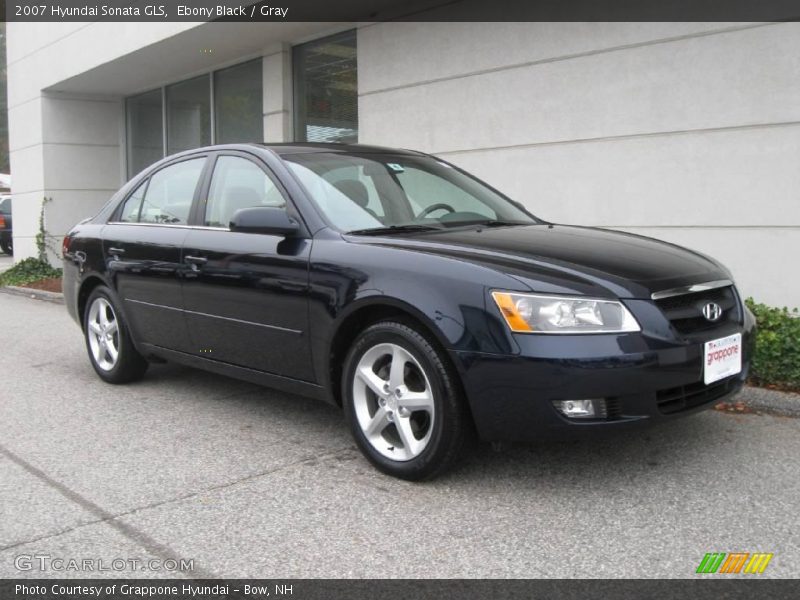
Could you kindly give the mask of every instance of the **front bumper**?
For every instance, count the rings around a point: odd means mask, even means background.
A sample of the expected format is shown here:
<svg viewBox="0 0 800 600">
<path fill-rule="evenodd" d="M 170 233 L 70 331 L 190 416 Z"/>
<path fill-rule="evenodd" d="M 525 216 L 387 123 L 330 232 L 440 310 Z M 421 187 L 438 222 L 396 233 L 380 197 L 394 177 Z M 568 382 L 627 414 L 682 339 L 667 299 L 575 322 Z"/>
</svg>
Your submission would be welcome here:
<svg viewBox="0 0 800 600">
<path fill-rule="evenodd" d="M 654 336 L 647 331 L 625 334 L 570 336 L 514 335 L 519 352 L 512 355 L 498 355 L 455 350 L 452 355 L 462 376 L 465 390 L 480 438 L 493 441 L 528 441 L 578 437 L 628 429 L 650 423 L 672 419 L 708 408 L 736 394 L 741 388 L 747 377 L 754 344 L 755 322 L 747 310 L 743 322 L 722 327 L 692 340 Z M 705 341 L 724 337 L 736 333 L 742 333 L 742 372 L 707 386 L 703 383 L 703 350 Z M 586 420 L 568 419 L 556 410 L 552 401 L 605 398 L 609 409 L 607 418 Z"/>
</svg>

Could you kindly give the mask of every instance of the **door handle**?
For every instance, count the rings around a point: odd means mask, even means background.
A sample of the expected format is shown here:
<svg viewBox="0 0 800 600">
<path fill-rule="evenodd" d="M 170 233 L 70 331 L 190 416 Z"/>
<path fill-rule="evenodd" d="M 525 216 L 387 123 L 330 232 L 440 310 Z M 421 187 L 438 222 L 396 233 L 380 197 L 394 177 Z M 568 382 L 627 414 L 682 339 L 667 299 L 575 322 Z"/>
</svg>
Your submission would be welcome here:
<svg viewBox="0 0 800 600">
<path fill-rule="evenodd" d="M 184 257 L 184 262 L 190 265 L 191 271 L 196 272 L 200 271 L 200 268 L 208 262 L 207 258 L 195 256 L 188 255 Z"/>
<path fill-rule="evenodd" d="M 203 257 L 193 256 L 188 255 L 184 257 L 184 261 L 189 264 L 198 266 L 206 264 L 208 261 L 208 259 Z"/>
<path fill-rule="evenodd" d="M 108 249 L 108 254 L 114 256 L 114 255 L 123 254 L 125 253 L 125 249 L 111 247 L 109 248 Z"/>
</svg>

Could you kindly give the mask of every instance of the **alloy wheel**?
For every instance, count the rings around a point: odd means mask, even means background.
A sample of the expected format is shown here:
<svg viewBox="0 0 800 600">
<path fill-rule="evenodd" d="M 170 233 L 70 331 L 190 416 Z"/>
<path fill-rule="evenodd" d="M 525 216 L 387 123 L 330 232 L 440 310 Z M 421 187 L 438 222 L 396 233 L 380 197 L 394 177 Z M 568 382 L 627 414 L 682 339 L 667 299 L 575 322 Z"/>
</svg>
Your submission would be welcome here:
<svg viewBox="0 0 800 600">
<path fill-rule="evenodd" d="M 435 410 L 433 390 L 425 370 L 411 353 L 399 345 L 392 343 L 381 343 L 370 348 L 363 354 L 356 367 L 353 380 L 353 403 L 359 426 L 372 447 L 382 455 L 392 460 L 409 461 L 421 454 L 429 443 L 433 429 Z"/>
<path fill-rule="evenodd" d="M 98 367 L 105 371 L 111 371 L 116 365 L 119 357 L 120 339 L 118 321 L 114 310 L 109 301 L 102 297 L 97 297 L 90 307 L 87 322 L 87 335 L 93 359 Z"/>
</svg>

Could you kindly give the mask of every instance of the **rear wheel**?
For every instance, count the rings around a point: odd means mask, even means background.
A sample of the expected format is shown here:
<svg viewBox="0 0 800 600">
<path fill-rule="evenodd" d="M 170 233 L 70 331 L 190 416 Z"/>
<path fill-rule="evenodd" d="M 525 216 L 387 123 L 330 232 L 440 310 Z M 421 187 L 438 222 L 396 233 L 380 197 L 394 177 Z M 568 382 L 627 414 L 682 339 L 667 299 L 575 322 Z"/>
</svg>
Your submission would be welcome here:
<svg viewBox="0 0 800 600">
<path fill-rule="evenodd" d="M 9 255 L 13 255 L 13 246 L 11 240 L 2 240 L 4 241 L 0 241 L 0 248 L 4 253 Z"/>
<path fill-rule="evenodd" d="M 456 379 L 443 354 L 415 327 L 401 322 L 385 321 L 367 328 L 357 339 L 346 357 L 343 380 L 343 398 L 345 411 L 355 439 L 364 455 L 381 471 L 403 479 L 416 480 L 431 478 L 445 471 L 459 458 L 463 444 L 470 431 L 469 417 Z"/>
<path fill-rule="evenodd" d="M 130 333 L 114 299 L 110 289 L 104 286 L 98 286 L 91 294 L 87 302 L 84 318 L 84 329 L 87 349 L 91 363 L 98 375 L 108 383 L 124 383 L 140 379 L 147 369 L 148 363 L 136 350 L 130 338 Z"/>
</svg>

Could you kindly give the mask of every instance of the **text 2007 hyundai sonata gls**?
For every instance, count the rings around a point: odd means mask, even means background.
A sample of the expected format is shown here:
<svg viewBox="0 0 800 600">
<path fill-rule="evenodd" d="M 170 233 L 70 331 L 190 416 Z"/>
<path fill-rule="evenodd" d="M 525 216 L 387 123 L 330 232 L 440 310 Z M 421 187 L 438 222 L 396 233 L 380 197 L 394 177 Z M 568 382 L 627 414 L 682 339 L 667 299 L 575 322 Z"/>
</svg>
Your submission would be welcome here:
<svg viewBox="0 0 800 600">
<path fill-rule="evenodd" d="M 741 301 L 728 270 L 709 257 L 666 243 L 630 234 L 543 222 L 492 188 L 442 160 L 421 153 L 354 145 L 220 145 L 179 154 L 155 164 L 125 185 L 97 215 L 74 228 L 64 240 L 65 296 L 69 312 L 82 326 L 91 363 L 100 377 L 113 384 L 141 378 L 150 360 L 170 360 L 341 404 L 360 449 L 378 469 L 404 479 L 433 477 L 455 461 L 465 440 L 474 434 L 491 441 L 532 440 L 626 428 L 703 409 L 740 390 L 752 351 L 754 320 Z"/>
</svg>

